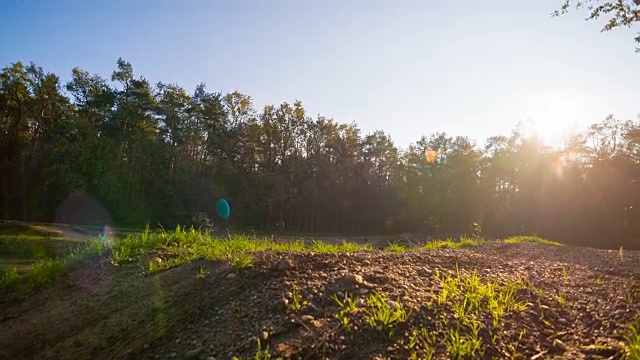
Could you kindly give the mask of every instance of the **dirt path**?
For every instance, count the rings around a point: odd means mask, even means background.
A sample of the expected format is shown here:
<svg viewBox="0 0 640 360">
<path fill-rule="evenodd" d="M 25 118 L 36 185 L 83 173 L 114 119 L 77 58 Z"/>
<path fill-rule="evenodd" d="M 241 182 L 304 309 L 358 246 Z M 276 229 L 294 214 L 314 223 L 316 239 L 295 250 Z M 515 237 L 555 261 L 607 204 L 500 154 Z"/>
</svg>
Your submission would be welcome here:
<svg viewBox="0 0 640 360">
<path fill-rule="evenodd" d="M 308 359 L 390 359 L 409 358 L 408 341 L 413 330 L 425 328 L 440 342 L 434 346 L 436 359 L 451 357 L 443 341 L 462 322 L 447 301 L 440 306 L 434 299 L 441 296 L 443 288 L 437 274 L 478 274 L 483 280 L 503 282 L 524 279 L 532 287 L 519 289 L 514 296 L 526 305 L 525 310 L 506 312 L 496 328 L 489 317 L 477 317 L 482 324 L 479 334 L 486 351 L 474 357 L 484 359 L 509 357 L 515 347 L 521 358 L 570 359 L 595 359 L 620 358 L 619 334 L 623 334 L 640 310 L 640 252 L 620 252 L 533 244 L 490 244 L 467 250 L 440 250 L 393 254 L 378 251 L 349 254 L 295 253 L 280 254 L 268 252 L 255 254 L 255 264 L 251 269 L 235 270 L 224 263 L 201 260 L 150 276 L 141 274 L 139 266 L 115 267 L 104 259 L 76 266 L 61 280 L 18 304 L 0 305 L 0 359 L 36 358 L 41 359 L 146 359 L 207 358 L 229 359 L 237 355 L 252 357 L 256 354 L 256 338 L 262 338 L 262 344 L 281 356 Z M 373 329 L 366 322 L 366 298 L 376 291 L 387 295 L 411 312 L 406 321 L 397 325 L 392 336 Z M 358 304 L 356 312 L 351 315 L 349 329 L 343 327 L 335 316 L 338 308 L 331 295 L 353 293 Z M 292 309 L 294 287 L 301 296 L 299 309 Z M 527 335 L 518 339 L 523 330 Z"/>
</svg>

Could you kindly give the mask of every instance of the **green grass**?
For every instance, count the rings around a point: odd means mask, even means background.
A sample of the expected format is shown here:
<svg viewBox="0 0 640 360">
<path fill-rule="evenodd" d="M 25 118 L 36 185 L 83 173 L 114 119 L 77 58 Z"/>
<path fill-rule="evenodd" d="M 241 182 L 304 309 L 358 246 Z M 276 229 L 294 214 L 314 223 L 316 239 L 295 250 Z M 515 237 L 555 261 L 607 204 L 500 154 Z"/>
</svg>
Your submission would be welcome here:
<svg viewBox="0 0 640 360">
<path fill-rule="evenodd" d="M 426 250 L 431 250 L 447 248 L 453 249 L 458 248 L 469 248 L 478 246 L 486 242 L 483 238 L 462 238 L 458 241 L 452 239 L 442 240 L 434 240 L 427 243 L 420 248 Z"/>
<path fill-rule="evenodd" d="M 406 321 L 408 319 L 409 313 L 404 308 L 401 302 L 397 301 L 393 306 L 388 302 L 386 296 L 377 292 L 373 292 L 368 296 L 366 300 L 368 308 L 364 314 L 364 318 L 368 325 L 375 330 L 388 332 L 390 337 L 393 335 L 395 326 Z"/>
<path fill-rule="evenodd" d="M 466 334 L 462 332 L 459 326 L 450 329 L 445 339 L 444 343 L 451 360 L 466 359 L 472 359 L 477 357 L 477 355 L 483 355 L 485 348 L 482 343 L 482 339 L 479 335 L 477 329 L 470 333 Z"/>
<path fill-rule="evenodd" d="M 410 249 L 400 244 L 390 244 L 384 248 L 383 247 L 383 251 L 388 252 L 398 253 L 402 253 L 407 251 Z"/>
<path fill-rule="evenodd" d="M 93 256 L 101 255 L 107 251 L 107 245 L 98 239 L 94 239 L 78 245 L 76 248 L 70 250 L 69 255 L 55 259 L 44 259 L 37 262 L 27 271 L 21 274 L 16 269 L 12 269 L 7 272 L 0 274 L 0 300 L 6 300 L 16 296 L 26 295 L 46 284 L 55 280 L 71 265 Z"/>
<path fill-rule="evenodd" d="M 424 328 L 414 329 L 411 334 L 406 348 L 410 351 L 409 360 L 432 360 L 435 354 L 436 335 Z"/>
<path fill-rule="evenodd" d="M 319 241 L 314 240 L 309 247 L 307 247 L 308 250 L 316 252 L 329 253 L 352 252 L 365 251 L 369 251 L 373 250 L 373 246 L 370 244 L 363 244 L 351 243 L 343 240 L 342 244 L 330 244 Z M 305 250 L 304 246 L 301 250 Z"/>
<path fill-rule="evenodd" d="M 456 314 L 462 323 L 471 326 L 475 325 L 475 318 L 483 313 L 489 313 L 493 320 L 493 324 L 496 328 L 503 316 L 509 312 L 526 310 L 527 306 L 524 301 L 518 301 L 515 296 L 517 291 L 530 288 L 523 278 L 513 281 L 507 281 L 502 284 L 488 280 L 484 282 L 475 269 L 471 274 L 462 274 L 456 270 L 456 276 L 441 274 L 436 270 L 436 278 L 440 283 L 442 288 L 436 298 L 438 305 L 442 306 L 448 303 Z"/>
<path fill-rule="evenodd" d="M 563 246 L 563 244 L 559 242 L 553 241 L 535 236 L 514 236 L 508 238 L 503 241 L 506 243 L 539 243 L 543 244 L 559 246 Z"/>
<path fill-rule="evenodd" d="M 630 331 L 629 335 L 624 336 L 624 340 L 628 343 L 625 347 L 625 359 L 630 360 L 640 360 L 640 323 L 629 326 Z"/>
<path fill-rule="evenodd" d="M 270 353 L 268 344 L 265 349 L 262 349 L 262 348 L 260 340 L 259 338 L 257 341 L 257 347 L 258 347 L 257 351 L 253 357 L 245 359 L 248 360 L 272 360 L 270 359 L 279 360 L 283 360 L 283 358 L 281 357 L 274 358 Z M 232 360 L 245 360 L 242 358 L 233 356 Z"/>
<path fill-rule="evenodd" d="M 21 277 L 17 269 L 15 268 L 1 274 L 0 275 L 0 297 L 3 297 L 15 292 L 19 289 L 21 282 Z"/>
<path fill-rule="evenodd" d="M 335 293 L 332 298 L 339 308 L 338 313 L 334 314 L 334 317 L 340 321 L 342 326 L 346 328 L 350 327 L 350 323 L 349 315 L 355 313 L 357 310 L 357 299 L 353 298 L 347 293 L 341 301 Z"/>
<path fill-rule="evenodd" d="M 340 244 L 329 244 L 318 241 L 314 241 L 307 246 L 302 240 L 291 242 L 279 242 L 269 239 L 253 239 L 247 236 L 239 235 L 233 235 L 226 239 L 213 238 L 209 233 L 205 233 L 192 229 L 183 229 L 179 228 L 173 231 L 145 232 L 130 235 L 114 244 L 110 256 L 112 263 L 123 264 L 135 261 L 146 255 L 159 251 L 167 258 L 160 262 L 149 262 L 148 269 L 150 273 L 166 269 L 201 258 L 211 260 L 228 261 L 236 270 L 253 266 L 253 260 L 251 253 L 268 250 L 277 252 L 298 251 L 307 251 L 327 253 L 334 253 L 366 251 L 374 250 L 370 244 L 362 245 L 344 241 Z"/>
<path fill-rule="evenodd" d="M 302 307 L 307 305 L 307 302 L 302 300 L 302 296 L 298 291 L 297 287 L 294 284 L 291 294 L 292 294 L 290 304 L 289 302 L 288 308 L 289 310 L 294 312 L 299 311 Z"/>
<path fill-rule="evenodd" d="M 327 243 L 315 240 L 307 244 L 302 239 L 291 242 L 278 242 L 270 238 L 258 239 L 243 235 L 232 235 L 226 239 L 214 238 L 207 232 L 201 232 L 194 229 L 178 228 L 172 231 L 164 231 L 152 232 L 147 228 L 144 232 L 130 235 L 114 244 L 110 256 L 113 263 L 122 264 L 136 261 L 151 253 L 160 251 L 166 259 L 159 263 L 149 263 L 148 269 L 150 273 L 166 269 L 201 258 L 210 260 L 229 261 L 235 269 L 252 267 L 251 253 L 268 250 L 276 252 L 299 251 L 307 251 L 323 253 L 351 253 L 363 251 L 374 251 L 373 244 L 360 244 L 344 241 L 340 243 Z M 460 238 L 462 239 L 433 240 L 419 247 L 408 247 L 397 244 L 390 244 L 381 251 L 399 253 L 416 250 L 426 250 L 466 248 L 470 248 L 483 244 L 486 240 L 479 238 Z"/>
</svg>

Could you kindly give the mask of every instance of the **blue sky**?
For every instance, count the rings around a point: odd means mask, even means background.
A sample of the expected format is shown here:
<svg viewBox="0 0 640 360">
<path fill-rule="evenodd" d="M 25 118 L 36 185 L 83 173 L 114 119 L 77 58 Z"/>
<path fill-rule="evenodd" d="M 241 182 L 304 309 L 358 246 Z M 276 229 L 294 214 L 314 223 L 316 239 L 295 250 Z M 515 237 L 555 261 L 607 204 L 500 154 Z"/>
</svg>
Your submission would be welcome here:
<svg viewBox="0 0 640 360">
<path fill-rule="evenodd" d="M 639 28 L 600 33 L 600 23 L 586 22 L 584 11 L 554 18 L 549 15 L 563 0 L 511 1 L 507 0 L 477 1 L 367 0 L 173 1 L 147 0 L 125 1 L 16 1 L 0 0 L 0 62 L 3 67 L 15 61 L 32 61 L 67 80 L 73 66 L 109 78 L 119 56 L 132 63 L 136 73 L 154 81 L 175 82 L 192 91 L 197 84 L 204 81 L 210 90 L 229 92 L 236 90 L 252 96 L 256 107 L 300 99 L 310 115 L 321 114 L 341 122 L 356 122 L 365 133 L 380 129 L 390 134 L 399 147 L 417 141 L 421 135 L 441 131 L 454 135 L 467 135 L 482 143 L 487 136 L 510 133 L 518 121 L 527 121 L 550 141 L 558 140 L 566 130 L 579 129 L 612 113 L 623 119 L 635 118 L 640 111 L 640 54 L 635 54 L 633 39 Z"/>
</svg>

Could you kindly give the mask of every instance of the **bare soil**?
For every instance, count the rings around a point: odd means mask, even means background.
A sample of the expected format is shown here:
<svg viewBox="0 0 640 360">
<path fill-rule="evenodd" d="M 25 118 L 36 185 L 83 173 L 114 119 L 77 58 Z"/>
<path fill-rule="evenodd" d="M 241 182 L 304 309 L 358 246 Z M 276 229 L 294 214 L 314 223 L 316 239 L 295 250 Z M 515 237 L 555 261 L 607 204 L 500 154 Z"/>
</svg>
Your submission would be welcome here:
<svg viewBox="0 0 640 360">
<path fill-rule="evenodd" d="M 273 355 L 297 359 L 406 359 L 409 355 L 406 346 L 411 329 L 426 328 L 441 342 L 450 326 L 460 320 L 446 307 L 426 306 L 428 300 L 442 289 L 434 276 L 436 271 L 448 273 L 477 271 L 483 278 L 501 281 L 522 276 L 542 292 L 521 291 L 515 296 L 529 305 L 526 311 L 506 314 L 496 329 L 480 331 L 486 350 L 480 358 L 510 358 L 515 343 L 520 359 L 616 359 L 621 357 L 621 336 L 640 313 L 640 252 L 624 252 L 533 244 L 490 243 L 473 249 L 448 249 L 395 254 L 376 251 L 349 254 L 291 253 L 256 253 L 254 267 L 235 271 L 227 263 L 202 260 L 147 276 L 138 265 L 116 267 L 103 257 L 73 267 L 58 281 L 18 303 L 0 305 L 0 359 L 230 359 L 234 356 L 253 357 L 257 349 L 256 339 L 261 338 L 263 349 L 268 345 Z M 351 293 L 362 299 L 374 291 L 385 294 L 412 311 L 408 320 L 398 326 L 392 336 L 368 327 L 361 315 L 354 316 L 352 329 L 345 329 L 334 316 L 338 309 L 331 296 L 337 293 Z M 297 288 L 305 303 L 297 312 L 290 308 L 293 287 Z M 444 345 L 436 345 L 436 358 L 450 359 Z M 518 343 L 518 338 L 524 328 L 527 332 Z"/>
</svg>

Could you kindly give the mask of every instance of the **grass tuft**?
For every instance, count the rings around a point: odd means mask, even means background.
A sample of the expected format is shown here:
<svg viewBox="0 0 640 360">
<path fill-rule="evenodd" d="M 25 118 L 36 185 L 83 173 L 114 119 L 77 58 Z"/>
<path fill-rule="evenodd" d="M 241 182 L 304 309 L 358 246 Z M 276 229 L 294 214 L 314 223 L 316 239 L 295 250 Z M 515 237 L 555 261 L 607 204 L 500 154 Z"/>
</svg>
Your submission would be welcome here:
<svg viewBox="0 0 640 360">
<path fill-rule="evenodd" d="M 241 252 L 232 256 L 231 265 L 234 270 L 238 270 L 245 269 L 253 267 L 254 263 L 253 258 L 249 253 L 245 252 Z"/>
<path fill-rule="evenodd" d="M 20 286 L 22 280 L 21 276 L 16 268 L 10 270 L 1 274 L 0 277 L 0 297 L 3 297 L 9 294 L 16 292 Z"/>
<path fill-rule="evenodd" d="M 376 292 L 374 292 L 368 296 L 367 301 L 368 309 L 365 311 L 364 316 L 365 320 L 371 328 L 380 331 L 385 331 L 389 333 L 389 336 L 392 336 L 394 331 L 395 326 L 406 321 L 409 315 L 400 301 L 392 303 L 387 300 L 386 296 Z"/>
<path fill-rule="evenodd" d="M 458 241 L 452 239 L 442 240 L 434 240 L 427 243 L 421 247 L 421 249 L 430 250 L 449 248 L 451 249 L 462 248 L 469 248 L 478 246 L 486 242 L 481 238 L 462 238 Z"/>
<path fill-rule="evenodd" d="M 640 323 L 634 325 L 629 325 L 630 334 L 623 337 L 627 344 L 625 347 L 625 359 L 630 360 L 640 360 Z"/>
<path fill-rule="evenodd" d="M 336 294 L 333 295 L 332 298 L 339 308 L 339 311 L 333 316 L 340 321 L 343 327 L 348 328 L 350 327 L 349 319 L 348 315 L 357 312 L 357 301 L 354 297 L 353 299 L 348 293 L 344 295 L 344 299 L 340 300 Z"/>
<path fill-rule="evenodd" d="M 417 359 L 430 360 L 435 356 L 436 335 L 423 327 L 419 329 L 414 329 L 410 335 L 408 343 L 406 347 L 410 352 L 409 359 L 412 360 L 419 360 Z"/>
<path fill-rule="evenodd" d="M 382 250 L 386 252 L 401 253 L 408 251 L 408 248 L 402 245 L 393 243 L 391 244 L 390 244 Z"/>
<path fill-rule="evenodd" d="M 440 283 L 442 288 L 436 299 L 438 305 L 442 306 L 449 303 L 452 309 L 462 323 L 471 326 L 475 326 L 475 319 L 479 314 L 488 312 L 492 317 L 494 327 L 497 327 L 503 316 L 509 312 L 526 310 L 527 306 L 524 301 L 518 301 L 515 296 L 517 291 L 528 289 L 528 285 L 523 278 L 513 281 L 508 281 L 502 284 L 488 280 L 484 282 L 475 269 L 472 274 L 461 274 L 458 270 L 455 276 L 440 274 L 437 270 L 436 278 Z"/>
<path fill-rule="evenodd" d="M 538 243 L 557 246 L 563 246 L 563 244 L 559 242 L 553 241 L 535 236 L 515 236 L 507 238 L 503 241 L 506 243 Z"/>
</svg>

